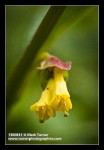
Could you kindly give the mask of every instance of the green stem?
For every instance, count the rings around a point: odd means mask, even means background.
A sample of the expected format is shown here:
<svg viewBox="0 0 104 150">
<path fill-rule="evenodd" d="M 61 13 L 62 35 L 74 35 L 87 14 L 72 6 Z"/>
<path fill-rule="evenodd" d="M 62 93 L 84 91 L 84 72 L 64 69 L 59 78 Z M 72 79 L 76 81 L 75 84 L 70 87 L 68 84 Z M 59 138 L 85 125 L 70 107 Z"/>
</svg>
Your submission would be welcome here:
<svg viewBox="0 0 104 150">
<path fill-rule="evenodd" d="M 66 7 L 67 6 L 51 6 L 48 11 L 36 32 L 30 44 L 27 48 L 22 58 L 18 64 L 7 85 L 6 96 L 6 107 L 9 108 L 17 99 L 17 93 L 23 82 L 33 61 L 36 57 L 37 54 L 39 50 L 45 42 L 47 39 L 50 33 L 55 26 L 58 20 L 64 11 Z"/>
</svg>

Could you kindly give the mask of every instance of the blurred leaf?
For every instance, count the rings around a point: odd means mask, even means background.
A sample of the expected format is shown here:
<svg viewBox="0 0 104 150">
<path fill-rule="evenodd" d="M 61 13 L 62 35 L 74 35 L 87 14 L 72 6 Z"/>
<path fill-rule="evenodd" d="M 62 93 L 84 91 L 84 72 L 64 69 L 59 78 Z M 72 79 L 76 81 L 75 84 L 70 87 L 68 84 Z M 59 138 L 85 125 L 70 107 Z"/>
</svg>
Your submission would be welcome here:
<svg viewBox="0 0 104 150">
<path fill-rule="evenodd" d="M 23 56 L 19 62 L 17 67 L 16 67 L 14 72 L 12 76 L 7 85 L 7 91 L 6 95 L 7 99 L 7 108 L 15 102 L 15 98 L 16 94 L 17 93 L 19 88 L 20 88 L 23 81 L 27 74 L 30 67 L 38 52 L 40 48 L 46 40 L 48 37 L 50 33 L 56 24 L 61 15 L 66 7 L 64 6 L 60 6 L 62 7 L 56 6 L 58 7 L 51 6 L 49 10 L 44 18 L 41 23 L 31 42 L 27 48 L 26 51 Z M 53 14 L 54 12 L 54 16 Z"/>
</svg>

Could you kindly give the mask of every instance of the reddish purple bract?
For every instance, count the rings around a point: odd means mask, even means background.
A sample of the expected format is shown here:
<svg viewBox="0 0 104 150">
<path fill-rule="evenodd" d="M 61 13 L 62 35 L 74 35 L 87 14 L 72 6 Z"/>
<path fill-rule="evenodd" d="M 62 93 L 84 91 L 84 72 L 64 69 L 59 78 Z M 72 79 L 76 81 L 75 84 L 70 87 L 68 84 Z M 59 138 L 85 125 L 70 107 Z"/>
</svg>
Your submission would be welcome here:
<svg viewBox="0 0 104 150">
<path fill-rule="evenodd" d="M 71 68 L 71 63 L 72 65 L 71 61 L 66 62 L 62 62 L 59 58 L 56 57 L 51 55 L 50 57 L 46 59 L 41 62 L 40 67 L 37 68 L 39 69 L 43 69 L 41 70 L 51 67 L 57 67 L 63 70 L 70 70 Z"/>
</svg>

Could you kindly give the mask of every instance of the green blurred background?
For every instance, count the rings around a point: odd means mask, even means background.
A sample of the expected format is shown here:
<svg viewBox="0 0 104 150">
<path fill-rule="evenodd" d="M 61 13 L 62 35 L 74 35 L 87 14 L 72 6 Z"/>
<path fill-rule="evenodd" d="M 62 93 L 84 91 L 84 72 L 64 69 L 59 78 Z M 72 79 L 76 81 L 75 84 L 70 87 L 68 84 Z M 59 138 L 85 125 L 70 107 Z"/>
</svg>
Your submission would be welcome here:
<svg viewBox="0 0 104 150">
<path fill-rule="evenodd" d="M 58 112 L 55 118 L 51 118 L 42 124 L 37 121 L 35 113 L 29 110 L 30 105 L 34 103 L 39 100 L 41 95 L 42 89 L 37 75 L 37 71 L 35 67 L 30 70 L 28 74 L 19 91 L 19 99 L 11 106 L 10 111 L 6 117 L 6 136 L 9 133 L 44 133 L 49 135 L 49 137 L 58 137 L 62 138 L 62 141 L 43 141 L 17 142 L 13 141 L 11 142 L 7 140 L 6 143 L 11 144 L 17 143 L 18 144 L 22 143 L 27 144 L 91 144 L 98 144 L 98 80 L 98 6 L 67 6 L 67 7 L 53 30 L 47 40 L 41 48 L 40 51 L 46 51 L 58 57 L 64 61 L 72 60 L 72 68 L 69 73 L 68 89 L 69 89 L 73 106 L 73 108 L 67 118 L 62 115 L 64 113 Z M 50 6 L 6 6 L 6 76 L 7 84 L 16 67 L 26 48 L 30 42 L 38 27 L 44 17 Z"/>
</svg>

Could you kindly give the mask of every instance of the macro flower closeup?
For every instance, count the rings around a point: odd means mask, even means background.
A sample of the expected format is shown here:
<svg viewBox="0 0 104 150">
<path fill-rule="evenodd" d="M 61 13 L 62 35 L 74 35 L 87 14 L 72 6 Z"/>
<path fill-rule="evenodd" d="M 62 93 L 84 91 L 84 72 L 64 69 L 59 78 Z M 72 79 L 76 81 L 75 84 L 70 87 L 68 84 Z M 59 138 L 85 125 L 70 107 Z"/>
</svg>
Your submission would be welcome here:
<svg viewBox="0 0 104 150">
<path fill-rule="evenodd" d="M 47 83 L 46 87 L 45 88 L 42 93 L 40 100 L 34 104 L 30 106 L 30 110 L 36 112 L 36 115 L 39 122 L 43 123 L 43 122 L 51 117 L 55 117 L 56 116 L 56 112 L 59 111 L 64 113 L 64 116 L 68 116 L 69 115 L 68 111 L 70 110 L 68 109 L 72 109 L 72 104 L 70 99 L 70 95 L 68 91 L 66 83 L 64 79 L 64 70 L 68 70 L 67 71 L 71 69 L 71 62 L 63 62 L 58 58 L 54 56 L 50 55 L 49 54 L 49 58 L 46 59 L 41 62 L 40 67 L 37 68 L 41 70 L 43 70 L 42 71 L 46 69 L 51 70 L 51 76 Z"/>
<path fill-rule="evenodd" d="M 97 3 L 96 5 L 62 5 L 64 6 L 44 5 L 5 5 L 5 63 L 5 100 L 1 98 L 1 101 L 5 101 L 5 145 L 54 145 L 99 145 L 99 68 L 99 21 L 100 7 Z"/>
</svg>

